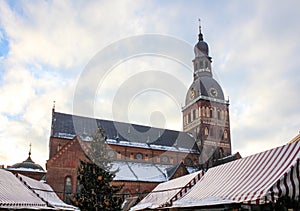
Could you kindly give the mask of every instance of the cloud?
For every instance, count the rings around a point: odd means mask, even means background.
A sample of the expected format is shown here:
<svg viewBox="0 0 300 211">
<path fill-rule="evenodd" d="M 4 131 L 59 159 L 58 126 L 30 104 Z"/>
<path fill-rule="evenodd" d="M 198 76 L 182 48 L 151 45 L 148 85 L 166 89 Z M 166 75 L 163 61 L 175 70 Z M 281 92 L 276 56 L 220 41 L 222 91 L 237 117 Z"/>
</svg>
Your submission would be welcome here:
<svg viewBox="0 0 300 211">
<path fill-rule="evenodd" d="M 204 39 L 208 42 L 213 60 L 213 69 L 231 103 L 230 107 L 231 117 L 233 151 L 240 151 L 243 156 L 285 143 L 298 132 L 300 115 L 296 107 L 299 103 L 298 90 L 300 79 L 298 72 L 299 64 L 299 24 L 300 16 L 297 10 L 299 3 L 291 0 L 275 4 L 271 1 L 236 2 L 232 1 L 213 4 L 208 2 L 158 1 L 46 1 L 31 3 L 26 1 L 10 2 L 0 1 L 0 42 L 6 40 L 7 51 L 0 57 L 0 153 L 4 163 L 11 164 L 25 160 L 27 156 L 29 142 L 33 143 L 33 159 L 43 166 L 47 157 L 52 103 L 55 99 L 57 111 L 73 113 L 73 99 L 80 74 L 95 54 L 107 46 L 121 39 L 145 33 L 153 33 L 170 35 L 185 40 L 193 45 L 197 40 L 197 18 L 202 18 L 202 28 Z M 178 78 L 188 87 L 192 76 L 187 74 L 186 69 L 173 61 L 151 57 L 147 58 L 132 58 L 116 67 L 94 91 L 97 95 L 93 103 L 102 105 L 100 109 L 95 109 L 95 117 L 111 119 L 112 102 L 118 87 L 135 75 L 146 70 L 161 70 Z M 133 121 L 149 125 L 153 113 L 153 123 L 160 124 L 155 118 L 161 118 L 158 109 L 166 118 L 167 127 L 180 127 L 178 112 L 168 97 L 161 94 L 156 97 L 149 92 L 148 95 L 141 95 L 133 100 L 127 114 Z M 145 98 L 152 102 L 144 105 Z M 152 43 L 145 43 L 145 47 L 151 47 Z M 176 112 L 176 116 L 171 116 L 170 111 Z M 173 47 L 172 51 L 182 51 Z M 81 96 L 85 96 L 88 92 L 83 92 Z M 86 79 L 92 82 L 92 77 Z"/>
</svg>

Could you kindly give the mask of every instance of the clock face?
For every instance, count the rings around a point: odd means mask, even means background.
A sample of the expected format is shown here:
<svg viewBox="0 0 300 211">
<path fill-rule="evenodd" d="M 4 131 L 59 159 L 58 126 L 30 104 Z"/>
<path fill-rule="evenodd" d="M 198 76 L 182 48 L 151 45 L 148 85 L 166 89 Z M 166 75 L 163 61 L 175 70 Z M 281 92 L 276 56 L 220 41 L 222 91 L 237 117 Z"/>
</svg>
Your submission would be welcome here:
<svg viewBox="0 0 300 211">
<path fill-rule="evenodd" d="M 194 99 L 195 95 L 195 93 L 194 89 L 192 89 L 190 94 L 190 98 L 193 99 Z"/>
<path fill-rule="evenodd" d="M 217 97 L 218 95 L 218 91 L 214 88 L 210 88 L 209 93 L 211 97 Z"/>
</svg>

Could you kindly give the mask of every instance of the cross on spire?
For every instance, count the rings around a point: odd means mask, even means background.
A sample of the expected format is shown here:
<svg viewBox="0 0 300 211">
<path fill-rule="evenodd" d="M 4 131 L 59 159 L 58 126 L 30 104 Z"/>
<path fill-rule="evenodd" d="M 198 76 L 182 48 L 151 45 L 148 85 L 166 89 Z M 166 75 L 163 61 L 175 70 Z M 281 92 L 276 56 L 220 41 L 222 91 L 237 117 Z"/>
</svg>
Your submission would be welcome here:
<svg viewBox="0 0 300 211">
<path fill-rule="evenodd" d="M 30 143 L 29 147 L 30 145 L 29 154 L 29 158 L 31 155 L 31 148 L 32 144 Z"/>
<path fill-rule="evenodd" d="M 200 18 L 198 19 L 199 25 L 199 30 L 198 41 L 203 41 L 203 36 L 201 32 L 201 19 Z"/>
</svg>

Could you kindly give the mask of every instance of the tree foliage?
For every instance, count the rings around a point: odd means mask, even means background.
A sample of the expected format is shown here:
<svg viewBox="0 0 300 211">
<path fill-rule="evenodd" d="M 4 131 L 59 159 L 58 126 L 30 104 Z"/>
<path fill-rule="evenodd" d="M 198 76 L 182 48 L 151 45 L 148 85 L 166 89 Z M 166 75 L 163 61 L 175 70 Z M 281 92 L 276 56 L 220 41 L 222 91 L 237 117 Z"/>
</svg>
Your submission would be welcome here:
<svg viewBox="0 0 300 211">
<path fill-rule="evenodd" d="M 78 169 L 77 180 L 79 185 L 79 189 L 74 197 L 74 205 L 78 207 L 82 210 L 121 210 L 121 206 L 122 202 L 121 198 L 116 195 L 122 187 L 120 186 L 113 186 L 111 183 L 115 176 L 115 172 L 111 171 L 112 166 L 110 161 L 107 156 L 107 146 L 105 133 L 103 128 L 99 127 L 96 132 L 92 137 L 90 147 L 87 153 L 87 161 L 80 161 L 80 165 Z"/>
</svg>

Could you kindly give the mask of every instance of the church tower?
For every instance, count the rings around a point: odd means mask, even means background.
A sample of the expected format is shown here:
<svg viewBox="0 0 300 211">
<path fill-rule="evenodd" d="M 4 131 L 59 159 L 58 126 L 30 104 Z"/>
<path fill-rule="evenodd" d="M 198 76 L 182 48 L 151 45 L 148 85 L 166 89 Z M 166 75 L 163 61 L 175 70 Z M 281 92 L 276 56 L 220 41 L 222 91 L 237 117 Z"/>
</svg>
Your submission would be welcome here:
<svg viewBox="0 0 300 211">
<path fill-rule="evenodd" d="M 209 55 L 209 48 L 207 43 L 203 41 L 203 36 L 201 32 L 201 25 L 199 25 L 198 43 L 195 45 L 194 50 L 195 57 L 193 61 L 194 71 L 194 76 L 193 81 L 187 93 L 186 98 L 185 105 L 182 109 L 183 117 L 183 131 L 192 134 L 195 139 L 201 153 L 199 162 L 204 167 L 211 167 L 216 160 L 226 156 L 231 155 L 230 124 L 229 119 L 229 100 L 225 100 L 223 92 L 221 87 L 213 77 L 211 64 L 213 59 Z"/>
</svg>

